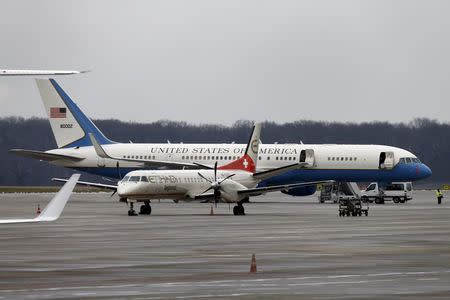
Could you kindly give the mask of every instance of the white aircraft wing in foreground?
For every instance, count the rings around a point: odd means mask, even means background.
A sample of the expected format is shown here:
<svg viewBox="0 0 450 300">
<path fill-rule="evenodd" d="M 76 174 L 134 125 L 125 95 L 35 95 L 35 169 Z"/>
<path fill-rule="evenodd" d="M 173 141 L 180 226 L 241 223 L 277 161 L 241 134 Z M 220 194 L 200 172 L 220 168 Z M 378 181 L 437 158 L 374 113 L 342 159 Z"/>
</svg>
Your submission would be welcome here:
<svg viewBox="0 0 450 300">
<path fill-rule="evenodd" d="M 0 220 L 0 224 L 26 223 L 39 222 L 45 222 L 57 220 L 61 214 L 67 202 L 70 197 L 75 186 L 77 182 L 80 177 L 80 174 L 73 174 L 70 178 L 52 199 L 39 216 L 31 219 L 6 219 Z"/>
</svg>

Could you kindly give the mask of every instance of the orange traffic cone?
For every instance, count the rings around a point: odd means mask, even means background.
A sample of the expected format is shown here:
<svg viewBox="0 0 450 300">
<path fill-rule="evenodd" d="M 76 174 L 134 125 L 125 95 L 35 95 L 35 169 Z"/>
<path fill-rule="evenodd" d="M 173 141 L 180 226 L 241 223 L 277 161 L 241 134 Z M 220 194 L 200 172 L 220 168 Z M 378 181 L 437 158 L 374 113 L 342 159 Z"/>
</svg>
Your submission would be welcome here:
<svg viewBox="0 0 450 300">
<path fill-rule="evenodd" d="M 250 271 L 250 273 L 256 273 L 257 271 L 256 258 L 254 253 L 252 256 Z"/>
<path fill-rule="evenodd" d="M 38 204 L 36 213 L 39 214 L 41 213 L 40 205 Z"/>
<path fill-rule="evenodd" d="M 210 210 L 210 214 L 211 216 L 214 215 L 214 210 L 212 205 L 211 204 Z"/>
</svg>

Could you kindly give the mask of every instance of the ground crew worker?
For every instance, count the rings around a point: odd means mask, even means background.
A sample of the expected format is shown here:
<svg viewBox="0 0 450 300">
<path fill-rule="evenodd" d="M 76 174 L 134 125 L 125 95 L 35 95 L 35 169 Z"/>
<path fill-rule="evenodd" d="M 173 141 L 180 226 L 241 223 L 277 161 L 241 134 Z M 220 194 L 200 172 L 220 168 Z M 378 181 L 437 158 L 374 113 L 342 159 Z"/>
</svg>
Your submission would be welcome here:
<svg viewBox="0 0 450 300">
<path fill-rule="evenodd" d="M 441 189 L 437 189 L 435 193 L 438 201 L 439 206 L 440 205 L 442 201 L 443 195 L 441 191 L 439 190 Z"/>
</svg>

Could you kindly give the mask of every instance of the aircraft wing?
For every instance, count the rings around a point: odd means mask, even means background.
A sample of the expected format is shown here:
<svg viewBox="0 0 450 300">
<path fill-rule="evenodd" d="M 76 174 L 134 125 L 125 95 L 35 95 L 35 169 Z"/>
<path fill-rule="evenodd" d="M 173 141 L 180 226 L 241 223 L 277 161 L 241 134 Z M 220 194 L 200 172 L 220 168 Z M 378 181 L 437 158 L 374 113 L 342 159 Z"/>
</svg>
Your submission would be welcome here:
<svg viewBox="0 0 450 300">
<path fill-rule="evenodd" d="M 53 75 L 71 75 L 85 73 L 90 71 L 86 71 L 64 70 L 0 70 L 0 76 L 32 76 Z"/>
<path fill-rule="evenodd" d="M 314 185 L 328 183 L 334 183 L 333 179 L 326 181 L 317 181 L 300 183 L 281 185 L 262 187 L 253 188 L 242 190 L 237 191 L 238 195 L 255 196 L 260 195 L 265 193 L 278 191 L 287 190 L 294 188 L 295 188 Z"/>
<path fill-rule="evenodd" d="M 196 168 L 196 169 L 200 168 L 198 164 L 191 163 L 187 163 L 168 161 L 152 160 L 134 159 L 110 156 L 97 141 L 92 133 L 89 133 L 89 137 L 91 141 L 98 156 L 103 158 L 107 158 L 120 161 L 136 162 L 151 166 L 170 167 L 175 167 L 180 168 L 185 167 L 192 168 Z"/>
<path fill-rule="evenodd" d="M 74 156 L 58 154 L 50 153 L 42 151 L 33 150 L 17 149 L 12 149 L 8 151 L 10 152 L 20 156 L 29 157 L 36 159 L 47 161 L 52 161 L 64 159 L 65 160 L 76 161 L 80 161 L 84 159 L 84 158 Z"/>
<path fill-rule="evenodd" d="M 77 181 L 76 184 L 85 186 L 89 186 L 94 187 L 108 189 L 113 190 L 117 190 L 117 185 L 113 185 L 98 183 L 89 182 L 81 181 Z M 66 182 L 69 181 L 68 179 L 56 178 L 52 178 L 52 181 L 62 182 Z"/>
<path fill-rule="evenodd" d="M 53 221 L 59 218 L 66 204 L 69 199 L 76 184 L 81 174 L 73 174 L 70 178 L 58 192 L 51 200 L 45 208 L 40 215 L 35 218 L 31 219 L 10 219 L 0 220 L 0 224 L 28 223 L 37 222 L 44 222 Z"/>
<path fill-rule="evenodd" d="M 279 175 L 291 170 L 298 169 L 308 164 L 304 162 L 301 163 L 297 163 L 281 167 L 268 170 L 260 172 L 254 173 L 253 176 L 255 179 L 264 180 L 271 177 Z"/>
</svg>

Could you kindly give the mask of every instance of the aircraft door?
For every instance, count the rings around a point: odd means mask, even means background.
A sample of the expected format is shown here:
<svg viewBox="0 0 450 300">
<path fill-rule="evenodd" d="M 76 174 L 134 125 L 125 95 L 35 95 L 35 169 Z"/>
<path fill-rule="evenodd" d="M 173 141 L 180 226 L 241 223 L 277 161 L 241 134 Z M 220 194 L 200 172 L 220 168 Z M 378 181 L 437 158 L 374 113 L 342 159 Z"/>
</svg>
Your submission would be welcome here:
<svg viewBox="0 0 450 300">
<path fill-rule="evenodd" d="M 315 162 L 314 155 L 314 150 L 312 149 L 305 149 L 300 151 L 300 162 L 306 162 L 307 164 L 305 167 L 309 168 L 314 166 L 314 160 Z"/>
<path fill-rule="evenodd" d="M 394 166 L 394 153 L 392 152 L 381 152 L 379 156 L 379 168 L 382 169 L 392 169 Z"/>
</svg>

